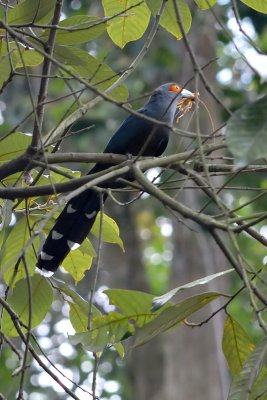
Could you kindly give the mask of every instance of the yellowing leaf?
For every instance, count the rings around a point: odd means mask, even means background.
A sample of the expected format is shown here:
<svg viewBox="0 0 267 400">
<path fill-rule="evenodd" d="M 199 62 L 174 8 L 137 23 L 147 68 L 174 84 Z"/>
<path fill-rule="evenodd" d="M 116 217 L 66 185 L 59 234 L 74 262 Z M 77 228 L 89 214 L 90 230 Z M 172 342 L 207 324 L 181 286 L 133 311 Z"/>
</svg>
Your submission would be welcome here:
<svg viewBox="0 0 267 400">
<path fill-rule="evenodd" d="M 102 237 L 101 239 L 105 242 L 117 244 L 121 247 L 122 251 L 124 249 L 123 243 L 119 235 L 119 228 L 115 221 L 111 218 L 105 214 L 103 216 Z M 100 213 L 98 213 L 94 224 L 91 230 L 91 233 L 98 238 L 99 238 L 100 230 Z"/>
<path fill-rule="evenodd" d="M 243 3 L 255 10 L 263 13 L 267 13 L 267 1 L 265 0 L 241 0 Z"/>
<path fill-rule="evenodd" d="M 92 257 L 86 254 L 83 254 L 80 249 L 75 250 L 71 251 L 68 255 L 64 260 L 62 264 L 62 267 L 71 274 L 76 284 L 84 277 L 85 272 L 91 268 L 92 262 Z"/>
<path fill-rule="evenodd" d="M 241 370 L 245 362 L 248 358 L 252 351 L 254 346 L 249 336 L 246 332 L 241 326 L 232 316 L 228 315 L 224 327 L 224 331 L 222 345 L 223 351 L 229 367 L 230 371 L 233 376 L 237 375 Z"/>
<path fill-rule="evenodd" d="M 218 1 L 216 0 L 194 0 L 195 2 L 201 10 L 205 10 L 210 8 Z"/>
<path fill-rule="evenodd" d="M 179 25 L 177 21 L 177 17 L 173 0 L 169 0 L 161 16 L 160 21 L 160 25 L 178 39 L 182 39 L 182 34 Z M 192 19 L 190 10 L 187 4 L 186 0 L 180 0 L 176 2 L 179 8 L 181 19 L 181 23 L 185 31 L 188 32 L 191 26 Z M 146 2 L 151 11 L 154 16 L 159 12 L 162 2 L 161 0 L 146 0 Z"/>
<path fill-rule="evenodd" d="M 130 41 L 134 41 L 140 38 L 144 33 L 148 25 L 150 17 L 150 12 L 146 4 L 142 3 L 138 0 L 123 0 L 119 1 L 115 0 L 102 0 L 102 4 L 105 12 L 105 16 L 110 16 L 120 14 L 125 14 L 125 16 L 119 17 L 119 16 L 114 18 L 109 21 L 108 33 L 111 38 L 115 44 L 122 48 Z"/>
</svg>

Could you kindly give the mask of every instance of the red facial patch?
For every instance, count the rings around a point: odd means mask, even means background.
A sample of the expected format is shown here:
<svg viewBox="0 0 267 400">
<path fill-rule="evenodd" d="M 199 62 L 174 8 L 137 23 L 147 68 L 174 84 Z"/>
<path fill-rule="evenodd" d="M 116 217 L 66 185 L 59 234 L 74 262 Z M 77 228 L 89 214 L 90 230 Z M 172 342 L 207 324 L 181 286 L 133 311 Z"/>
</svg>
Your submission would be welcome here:
<svg viewBox="0 0 267 400">
<path fill-rule="evenodd" d="M 169 88 L 169 90 L 177 93 L 180 93 L 182 89 L 182 88 L 183 87 L 178 84 L 172 84 Z"/>
</svg>

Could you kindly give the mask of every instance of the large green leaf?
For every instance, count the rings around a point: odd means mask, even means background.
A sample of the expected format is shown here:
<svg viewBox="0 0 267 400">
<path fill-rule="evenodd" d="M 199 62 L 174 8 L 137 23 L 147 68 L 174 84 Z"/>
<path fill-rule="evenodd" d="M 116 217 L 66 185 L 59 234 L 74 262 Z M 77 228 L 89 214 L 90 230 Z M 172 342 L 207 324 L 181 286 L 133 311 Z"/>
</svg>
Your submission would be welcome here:
<svg viewBox="0 0 267 400">
<path fill-rule="evenodd" d="M 267 119 L 266 115 L 267 103 L 267 96 L 265 96 L 252 103 L 244 106 L 232 114 L 228 122 L 226 128 L 226 142 L 230 151 L 231 151 L 234 156 L 238 166 L 244 166 L 255 160 L 267 157 Z"/>
<path fill-rule="evenodd" d="M 95 39 L 99 36 L 106 31 L 106 23 L 101 22 L 100 18 L 92 16 L 82 15 L 77 15 L 72 17 L 64 19 L 59 23 L 59 27 L 69 28 L 71 30 L 57 30 L 56 41 L 57 44 L 68 45 L 82 44 Z M 42 34 L 41 38 L 45 40 L 47 39 L 49 34 L 49 30 L 47 30 Z"/>
<path fill-rule="evenodd" d="M 185 319 L 194 313 L 202 308 L 210 302 L 216 299 L 223 294 L 215 292 L 208 292 L 191 297 L 186 299 L 179 303 L 174 306 L 170 306 L 157 315 L 153 320 L 138 330 L 135 335 L 133 347 L 136 347 L 142 345 L 156 336 L 176 326 L 180 323 Z"/>
<path fill-rule="evenodd" d="M 119 1 L 115 0 L 102 0 L 102 4 L 105 12 L 105 16 L 111 16 L 119 14 L 126 14 L 122 17 L 117 17 L 110 20 L 108 29 L 108 33 L 111 38 L 115 44 L 122 48 L 130 41 L 134 41 L 142 37 L 148 25 L 150 17 L 150 13 L 149 9 L 145 3 L 140 4 L 140 0 L 123 0 Z M 130 9 L 127 11 L 125 10 Z"/>
<path fill-rule="evenodd" d="M 115 221 L 111 218 L 105 214 L 103 216 L 102 236 L 101 238 L 104 242 L 116 244 L 120 246 L 123 251 L 124 249 L 123 243 L 122 241 L 119 234 L 119 228 Z M 94 224 L 91 230 L 91 232 L 95 237 L 99 238 L 100 230 L 100 213 L 98 213 Z"/>
<path fill-rule="evenodd" d="M 3 233 L 0 237 L 0 240 L 2 240 L 1 247 L 1 269 L 6 283 L 10 285 L 25 277 L 24 267 L 21 261 L 15 275 L 14 274 L 14 268 L 20 256 L 22 251 L 30 238 L 29 229 L 27 223 L 26 218 L 23 218 L 12 227 L 7 239 L 5 241 Z M 36 262 L 36 253 L 31 245 L 27 250 L 25 255 L 29 274 L 33 276 Z M 36 237 L 34 241 L 35 250 L 39 249 L 38 248 L 38 237 Z"/>
<path fill-rule="evenodd" d="M 261 372 L 263 367 L 267 360 L 267 341 L 266 336 L 256 347 L 248 359 L 245 363 L 242 369 L 239 374 L 235 378 L 230 388 L 228 400 L 247 400 L 251 399 L 250 394 L 253 390 L 253 386 Z M 258 397 L 258 399 L 262 399 L 262 397 Z"/>
<path fill-rule="evenodd" d="M 174 5 L 173 0 L 169 0 L 160 19 L 160 25 L 178 39 L 182 39 L 182 34 L 178 23 L 175 9 Z M 191 26 L 192 19 L 190 10 L 187 4 L 186 0 L 180 0 L 176 2 L 179 9 L 181 17 L 181 22 L 185 32 L 188 32 Z M 146 0 L 146 2 L 151 11 L 153 15 L 156 15 L 159 11 L 163 0 Z"/>
<path fill-rule="evenodd" d="M 170 291 L 161 296 L 155 297 L 153 300 L 153 310 L 156 310 L 169 301 L 180 291 L 194 287 L 200 285 L 206 284 L 215 279 L 231 272 L 234 272 L 234 269 L 228 269 L 228 270 L 213 274 L 186 284 L 173 289 Z"/>
<path fill-rule="evenodd" d="M 241 0 L 243 3 L 255 10 L 263 13 L 267 13 L 267 1 L 265 0 Z"/>
<path fill-rule="evenodd" d="M 53 301 L 53 292 L 50 285 L 44 277 L 36 274 L 35 276 L 30 279 L 31 285 L 31 305 L 32 309 L 31 328 L 33 328 L 40 324 L 45 317 Z M 21 321 L 28 326 L 29 318 L 29 288 L 26 280 L 20 280 L 16 285 L 11 296 L 8 299 L 8 303 L 18 316 Z M 1 328 L 6 335 L 10 337 L 19 336 L 10 317 L 6 310 L 4 310 Z M 26 331 L 24 327 L 22 331 Z"/>
<path fill-rule="evenodd" d="M 81 49 L 69 46 L 56 46 L 54 55 L 56 59 L 67 66 L 76 74 L 80 77 L 88 81 L 90 84 L 95 86 L 98 90 L 103 91 L 108 88 L 117 81 L 118 77 L 114 72 L 108 65 L 97 59 L 91 55 L 87 52 Z M 123 101 L 127 100 L 128 96 L 128 91 L 125 85 L 121 84 L 120 86 L 115 89 L 110 94 L 114 99 L 118 100 Z"/>
<path fill-rule="evenodd" d="M 232 316 L 228 315 L 224 327 L 224 332 L 222 344 L 223 351 L 232 375 L 232 376 L 236 376 L 241 370 L 245 362 L 248 358 L 254 348 L 252 341 L 246 332 Z"/>
<path fill-rule="evenodd" d="M 210 8 L 218 1 L 216 0 L 194 0 L 195 2 L 201 10 L 205 10 Z"/>
<path fill-rule="evenodd" d="M 15 132 L 10 135 L 1 141 L 0 142 L 0 163 L 4 162 L 9 161 L 16 158 L 20 155 L 23 154 L 31 142 L 31 136 L 18 132 Z"/>
<path fill-rule="evenodd" d="M 8 23 L 13 25 L 24 24 L 28 24 L 33 22 L 37 23 L 42 24 L 48 23 L 52 16 L 54 11 L 56 0 L 26 0 L 22 1 L 12 9 L 8 13 Z"/>
</svg>

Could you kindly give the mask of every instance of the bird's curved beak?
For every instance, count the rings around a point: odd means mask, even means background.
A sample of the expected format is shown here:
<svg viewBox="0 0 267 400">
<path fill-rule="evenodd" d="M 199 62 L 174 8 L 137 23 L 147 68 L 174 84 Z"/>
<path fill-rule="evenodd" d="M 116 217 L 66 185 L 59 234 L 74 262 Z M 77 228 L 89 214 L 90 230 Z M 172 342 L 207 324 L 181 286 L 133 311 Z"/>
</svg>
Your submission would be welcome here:
<svg viewBox="0 0 267 400">
<path fill-rule="evenodd" d="M 188 99 L 194 100 L 195 98 L 195 94 L 186 89 L 183 89 L 181 92 L 182 97 Z"/>
</svg>

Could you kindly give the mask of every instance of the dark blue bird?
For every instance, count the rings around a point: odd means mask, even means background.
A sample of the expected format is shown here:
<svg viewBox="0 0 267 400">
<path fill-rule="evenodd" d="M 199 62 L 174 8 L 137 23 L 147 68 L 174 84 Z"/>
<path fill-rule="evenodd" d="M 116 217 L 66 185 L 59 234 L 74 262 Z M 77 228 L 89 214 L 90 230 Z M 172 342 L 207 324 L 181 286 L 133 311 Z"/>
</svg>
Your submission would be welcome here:
<svg viewBox="0 0 267 400">
<path fill-rule="evenodd" d="M 61 263 L 71 250 L 78 248 L 90 231 L 100 208 L 100 198 L 98 193 L 91 189 L 87 189 L 69 201 L 62 212 L 57 219 L 45 242 L 42 250 L 38 258 L 37 266 L 44 274 L 49 275 L 56 271 Z M 135 115 L 130 115 L 125 120 L 112 137 L 104 151 L 105 153 L 124 154 L 122 155 L 160 156 L 164 151 L 168 143 L 169 135 L 169 128 L 157 125 L 149 121 Z M 178 116 L 182 114 L 184 110 L 190 107 L 195 98 L 194 94 L 175 83 L 167 83 L 157 88 L 144 106 L 137 112 L 164 122 L 170 126 L 172 126 L 178 107 Z M 106 164 L 96 164 L 89 172 L 90 174 L 107 169 L 110 165 Z M 112 181 L 108 186 L 112 188 Z"/>
</svg>

